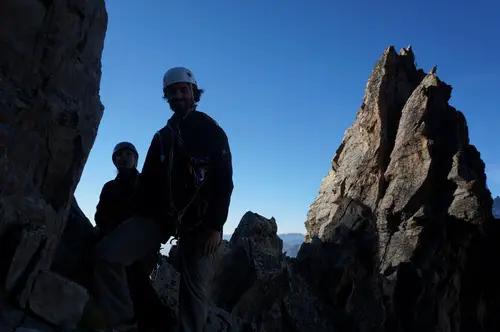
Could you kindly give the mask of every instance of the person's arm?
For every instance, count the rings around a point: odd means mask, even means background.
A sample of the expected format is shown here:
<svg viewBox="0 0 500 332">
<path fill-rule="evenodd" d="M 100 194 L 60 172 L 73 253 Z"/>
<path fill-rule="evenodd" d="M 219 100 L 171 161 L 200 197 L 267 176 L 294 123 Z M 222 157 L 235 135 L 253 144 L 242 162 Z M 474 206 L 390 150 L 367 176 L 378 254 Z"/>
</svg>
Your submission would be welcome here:
<svg viewBox="0 0 500 332">
<path fill-rule="evenodd" d="M 105 184 L 102 189 L 99 199 L 99 201 L 96 207 L 96 212 L 94 218 L 96 225 L 100 229 L 104 231 L 108 230 L 110 227 L 110 223 L 113 218 L 113 211 L 111 206 L 112 202 L 110 202 L 110 192 L 112 188 L 112 182 L 110 181 Z"/>
<path fill-rule="evenodd" d="M 230 202 L 234 186 L 233 183 L 233 177 L 232 158 L 228 140 L 226 135 L 222 128 L 216 125 L 215 133 L 213 137 L 211 161 L 212 167 L 210 176 L 211 187 L 212 191 L 209 196 L 208 201 L 208 209 L 205 221 L 205 225 L 217 231 L 221 232 L 224 225 L 227 219 Z"/>
<path fill-rule="evenodd" d="M 161 137 L 157 132 L 154 136 L 149 147 L 141 173 L 138 186 L 136 200 L 137 198 L 137 208 L 136 213 L 141 216 L 145 217 L 158 218 L 157 210 L 162 207 L 158 205 L 162 202 L 160 202 L 161 188 L 159 176 L 159 170 L 161 170 L 162 164 L 162 154 Z M 168 162 L 165 155 L 163 163 Z M 163 151 L 164 154 L 167 151 Z"/>
</svg>

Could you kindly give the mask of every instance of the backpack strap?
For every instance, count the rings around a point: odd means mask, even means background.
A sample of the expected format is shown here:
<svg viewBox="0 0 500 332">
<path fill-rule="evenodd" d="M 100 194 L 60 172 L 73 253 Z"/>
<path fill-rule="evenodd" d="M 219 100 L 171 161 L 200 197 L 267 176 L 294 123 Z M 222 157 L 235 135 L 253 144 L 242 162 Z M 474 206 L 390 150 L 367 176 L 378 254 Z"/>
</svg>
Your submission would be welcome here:
<svg viewBox="0 0 500 332">
<path fill-rule="evenodd" d="M 162 163 L 164 162 L 166 158 L 164 153 L 164 149 L 163 142 L 160 132 L 161 131 L 157 131 L 155 135 L 157 135 L 159 140 L 160 148 L 160 162 Z"/>
<path fill-rule="evenodd" d="M 175 148 L 179 148 L 180 151 L 190 157 L 190 153 L 185 145 L 179 128 L 169 121 L 167 123 L 167 128 L 169 129 L 171 136 L 171 144 L 169 152 L 169 158 L 167 180 L 167 190 L 169 190 L 170 202 L 170 208 L 173 213 L 176 224 L 175 234 L 172 239 L 179 239 L 179 233 L 181 229 L 182 219 L 185 213 L 198 196 L 200 190 L 206 182 L 205 178 L 199 183 L 190 201 L 182 209 L 178 209 L 173 202 L 172 177 L 174 154 Z M 162 142 L 160 146 L 161 155 L 161 159 L 165 159 Z M 192 226 L 193 228 L 201 224 L 201 219 L 199 222 Z"/>
</svg>

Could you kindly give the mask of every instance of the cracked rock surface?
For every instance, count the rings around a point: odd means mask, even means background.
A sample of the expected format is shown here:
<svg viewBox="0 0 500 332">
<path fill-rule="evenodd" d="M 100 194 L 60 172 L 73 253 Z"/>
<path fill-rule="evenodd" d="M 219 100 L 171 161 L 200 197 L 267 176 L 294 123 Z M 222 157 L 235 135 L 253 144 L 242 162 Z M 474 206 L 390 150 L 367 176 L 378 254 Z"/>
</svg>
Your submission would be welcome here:
<svg viewBox="0 0 500 332">
<path fill-rule="evenodd" d="M 485 166 L 478 151 L 469 141 L 467 125 L 463 114 L 448 104 L 452 88 L 438 78 L 435 68 L 427 74 L 415 67 L 413 51 L 406 47 L 398 53 L 389 46 L 376 64 L 368 81 L 363 102 L 353 125 L 347 130 L 332 162 L 332 166 L 308 212 L 306 241 L 297 257 L 305 272 L 328 301 L 335 304 L 353 320 L 355 331 L 493 331 L 498 329 L 498 287 L 490 282 L 493 275 L 498 276 L 497 264 L 484 259 L 489 250 L 498 250 L 498 222 L 492 215 L 492 198 L 486 186 Z M 311 260 L 317 260 L 324 257 L 317 272 L 311 266 Z"/>
</svg>

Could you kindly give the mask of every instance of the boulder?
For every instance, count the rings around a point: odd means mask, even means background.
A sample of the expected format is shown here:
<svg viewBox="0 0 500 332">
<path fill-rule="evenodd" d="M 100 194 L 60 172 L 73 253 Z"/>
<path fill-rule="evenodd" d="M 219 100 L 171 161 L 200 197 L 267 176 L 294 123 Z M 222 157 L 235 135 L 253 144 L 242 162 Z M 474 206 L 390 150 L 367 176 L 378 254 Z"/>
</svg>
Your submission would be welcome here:
<svg viewBox="0 0 500 332">
<path fill-rule="evenodd" d="M 274 304 L 282 299 L 288 288 L 288 267 L 285 255 L 282 252 L 282 241 L 277 234 L 277 225 L 274 218 L 268 219 L 248 211 L 242 218 L 230 241 L 231 250 L 221 257 L 217 267 L 211 289 L 211 297 L 218 306 L 250 322 L 263 323 L 266 319 Z"/>
<path fill-rule="evenodd" d="M 52 272 L 44 271 L 37 275 L 29 300 L 29 309 L 38 316 L 51 324 L 65 328 L 75 328 L 80 320 L 85 306 L 89 299 L 89 294 L 85 288 Z"/>
<path fill-rule="evenodd" d="M 22 307 L 27 307 L 38 273 L 50 268 L 53 255 L 64 228 L 73 194 L 96 136 L 103 110 L 99 95 L 101 72 L 101 57 L 107 23 L 107 15 L 103 0 L 81 2 L 72 0 L 50 1 L 4 0 L 0 2 L 0 100 L 0 226 L 2 281 L 1 288 Z"/>
<path fill-rule="evenodd" d="M 346 132 L 343 140 L 337 150 L 332 162 L 328 175 L 323 179 L 317 196 L 312 204 L 307 216 L 306 227 L 307 231 L 306 240 L 310 241 L 313 236 L 319 234 L 319 228 L 326 223 L 331 223 L 336 212 L 334 200 L 347 196 L 362 202 L 374 211 L 382 195 L 385 184 L 384 172 L 389 162 L 402 110 L 407 100 L 425 75 L 422 70 L 416 70 L 413 52 L 404 50 L 398 56 L 393 47 L 388 47 L 374 67 L 366 87 L 362 105 L 358 111 L 355 122 Z"/>
</svg>

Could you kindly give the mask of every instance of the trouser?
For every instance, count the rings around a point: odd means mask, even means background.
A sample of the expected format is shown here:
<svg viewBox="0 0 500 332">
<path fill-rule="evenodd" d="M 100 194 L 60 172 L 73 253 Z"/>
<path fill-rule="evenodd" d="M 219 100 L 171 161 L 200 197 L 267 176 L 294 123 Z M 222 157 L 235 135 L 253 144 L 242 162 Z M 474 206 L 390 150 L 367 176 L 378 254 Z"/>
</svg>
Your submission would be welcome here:
<svg viewBox="0 0 500 332">
<path fill-rule="evenodd" d="M 196 252 L 198 240 L 195 234 L 188 234 L 180 237 L 178 254 L 179 256 L 180 278 L 179 295 L 179 314 L 180 332 L 203 332 L 207 320 L 208 310 L 208 278 L 213 261 L 213 255 L 201 257 Z"/>
<path fill-rule="evenodd" d="M 175 324 L 176 320 L 173 311 L 162 303 L 157 293 L 151 284 L 149 275 L 153 268 L 151 265 L 156 265 L 157 259 L 157 253 L 149 254 L 147 258 L 136 262 L 126 268 L 127 280 L 132 301 L 136 320 L 138 324 L 138 331 L 152 331 L 156 330 L 161 331 L 167 331 Z"/>
<path fill-rule="evenodd" d="M 102 308 L 107 313 L 111 326 L 130 321 L 134 316 L 133 304 L 130 295 L 125 268 L 138 261 L 156 249 L 165 239 L 165 230 L 161 224 L 151 219 L 134 216 L 121 224 L 97 244 L 95 251 L 94 281 L 97 294 L 97 300 Z M 207 281 L 208 272 L 211 267 L 212 256 L 200 257 L 193 255 L 197 244 L 196 237 L 185 235 L 179 241 L 180 277 L 179 304 L 179 320 L 181 332 L 202 332 L 205 326 L 207 317 Z"/>
</svg>

